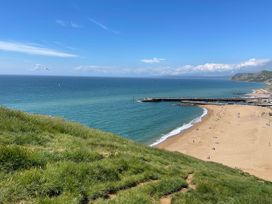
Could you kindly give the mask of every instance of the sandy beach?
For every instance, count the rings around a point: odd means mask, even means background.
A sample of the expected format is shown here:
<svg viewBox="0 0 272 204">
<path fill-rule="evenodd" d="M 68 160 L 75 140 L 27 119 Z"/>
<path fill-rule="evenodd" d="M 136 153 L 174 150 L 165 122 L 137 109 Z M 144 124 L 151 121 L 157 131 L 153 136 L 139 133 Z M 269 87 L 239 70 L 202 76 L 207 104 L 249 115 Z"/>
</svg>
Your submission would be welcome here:
<svg viewBox="0 0 272 204">
<path fill-rule="evenodd" d="M 171 151 L 177 151 L 204 160 L 217 162 L 234 168 L 238 168 L 244 171 L 263 179 L 272 181 L 272 115 L 272 109 L 254 106 L 230 105 L 215 106 L 213 105 L 205 105 L 204 108 L 208 109 L 208 114 L 202 121 L 186 131 L 178 135 L 174 136 L 159 144 L 155 147 Z"/>
</svg>

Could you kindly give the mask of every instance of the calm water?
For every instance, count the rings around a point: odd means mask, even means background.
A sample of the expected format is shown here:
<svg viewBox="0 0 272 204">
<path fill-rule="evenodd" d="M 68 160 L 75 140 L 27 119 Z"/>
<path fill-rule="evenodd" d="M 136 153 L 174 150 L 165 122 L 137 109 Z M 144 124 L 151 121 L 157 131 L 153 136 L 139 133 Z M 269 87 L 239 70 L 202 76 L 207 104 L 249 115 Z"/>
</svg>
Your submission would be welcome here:
<svg viewBox="0 0 272 204">
<path fill-rule="evenodd" d="M 197 107 L 185 107 L 177 106 L 173 103 L 138 103 L 133 100 L 145 97 L 221 97 L 232 96 L 248 92 L 252 89 L 262 87 L 262 84 L 253 83 L 235 82 L 227 80 L 201 79 L 142 79 L 120 78 L 63 77 L 11 76 L 0 76 L 0 104 L 7 107 L 14 108 L 30 112 L 64 117 L 69 120 L 80 122 L 88 126 L 112 132 L 120 135 L 143 143 L 150 144 L 154 142 L 163 135 L 180 126 L 189 122 L 202 114 L 203 110 Z"/>
</svg>

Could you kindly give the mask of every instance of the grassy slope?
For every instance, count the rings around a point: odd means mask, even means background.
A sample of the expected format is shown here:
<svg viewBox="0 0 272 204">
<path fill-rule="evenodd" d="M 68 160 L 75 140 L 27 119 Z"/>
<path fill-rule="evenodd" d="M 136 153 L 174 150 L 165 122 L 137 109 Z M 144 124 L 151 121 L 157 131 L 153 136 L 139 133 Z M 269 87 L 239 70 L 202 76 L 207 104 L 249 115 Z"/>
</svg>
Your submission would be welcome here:
<svg viewBox="0 0 272 204">
<path fill-rule="evenodd" d="M 200 161 L 179 153 L 171 153 L 144 146 L 113 135 L 84 127 L 78 124 L 66 122 L 61 119 L 54 119 L 49 117 L 32 115 L 0 108 L 0 203 L 39 203 L 147 203 L 159 203 L 160 198 L 167 195 L 172 197 L 172 203 L 217 203 L 221 201 L 228 203 L 272 203 L 272 183 L 263 181 L 239 171 L 217 164 Z M 193 182 L 196 186 L 195 190 L 189 188 L 186 179 L 189 174 L 193 174 Z M 188 192 L 181 192 L 181 188 L 188 188 Z"/>
<path fill-rule="evenodd" d="M 272 80 L 272 71 L 267 71 L 265 70 L 260 72 L 254 73 L 241 73 L 235 74 L 232 78 L 232 80 L 244 81 L 253 82 L 268 82 Z"/>
</svg>

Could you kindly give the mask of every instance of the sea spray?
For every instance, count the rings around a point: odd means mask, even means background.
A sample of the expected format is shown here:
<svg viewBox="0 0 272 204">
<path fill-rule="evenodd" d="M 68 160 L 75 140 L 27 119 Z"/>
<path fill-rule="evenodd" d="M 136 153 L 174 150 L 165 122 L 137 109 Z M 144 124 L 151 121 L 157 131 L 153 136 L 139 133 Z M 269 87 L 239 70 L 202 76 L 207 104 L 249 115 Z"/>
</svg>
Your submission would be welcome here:
<svg viewBox="0 0 272 204">
<path fill-rule="evenodd" d="M 174 136 L 181 133 L 182 132 L 190 128 L 197 123 L 201 122 L 203 117 L 205 117 L 207 115 L 208 111 L 206 108 L 203 108 L 203 113 L 198 117 L 189 122 L 190 123 L 184 124 L 180 127 L 179 127 L 164 135 L 158 140 L 150 145 L 152 147 L 158 145 L 160 143 L 161 143 L 170 137 Z"/>
</svg>

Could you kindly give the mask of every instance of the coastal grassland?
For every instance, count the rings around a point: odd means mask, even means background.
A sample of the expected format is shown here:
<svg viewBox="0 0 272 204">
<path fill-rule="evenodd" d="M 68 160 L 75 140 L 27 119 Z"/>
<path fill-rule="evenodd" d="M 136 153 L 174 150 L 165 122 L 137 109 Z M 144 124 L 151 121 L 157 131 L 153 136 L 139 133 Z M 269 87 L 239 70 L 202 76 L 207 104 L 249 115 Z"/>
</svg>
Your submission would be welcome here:
<svg viewBox="0 0 272 204">
<path fill-rule="evenodd" d="M 148 147 L 111 134 L 88 128 L 76 123 L 67 122 L 62 119 L 28 114 L 22 112 L 0 108 L 0 203 L 78 203 L 82 204 L 91 203 L 142 203 L 159 203 L 161 197 L 171 199 L 172 203 L 256 203 L 272 203 L 272 183 L 262 180 L 238 170 L 229 168 L 219 164 L 201 161 L 179 153 L 174 153 Z M 190 175 L 192 180 L 187 179 Z"/>
</svg>

